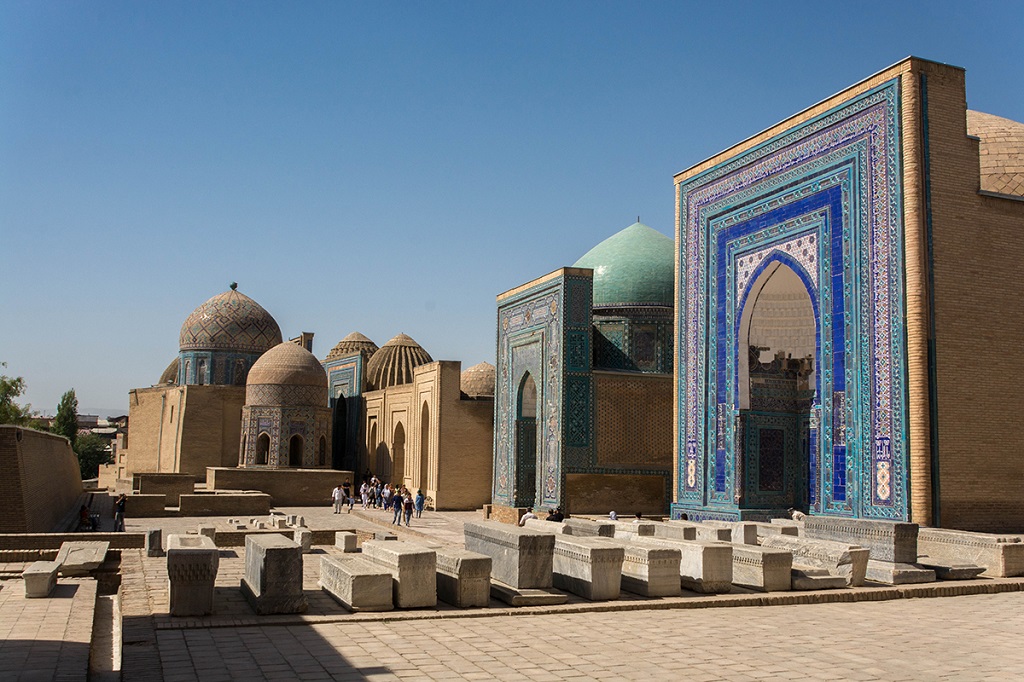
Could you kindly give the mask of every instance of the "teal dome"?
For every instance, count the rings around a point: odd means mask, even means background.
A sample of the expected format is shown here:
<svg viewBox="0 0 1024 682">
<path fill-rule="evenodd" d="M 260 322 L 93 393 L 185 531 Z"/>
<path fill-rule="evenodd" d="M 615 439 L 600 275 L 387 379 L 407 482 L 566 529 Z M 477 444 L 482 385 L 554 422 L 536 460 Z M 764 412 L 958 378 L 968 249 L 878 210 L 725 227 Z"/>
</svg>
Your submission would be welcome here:
<svg viewBox="0 0 1024 682">
<path fill-rule="evenodd" d="M 637 222 L 603 241 L 586 253 L 573 266 L 594 269 L 593 307 L 665 306 L 671 308 L 674 304 L 674 281 L 675 253 L 674 240 L 642 223 Z"/>
</svg>

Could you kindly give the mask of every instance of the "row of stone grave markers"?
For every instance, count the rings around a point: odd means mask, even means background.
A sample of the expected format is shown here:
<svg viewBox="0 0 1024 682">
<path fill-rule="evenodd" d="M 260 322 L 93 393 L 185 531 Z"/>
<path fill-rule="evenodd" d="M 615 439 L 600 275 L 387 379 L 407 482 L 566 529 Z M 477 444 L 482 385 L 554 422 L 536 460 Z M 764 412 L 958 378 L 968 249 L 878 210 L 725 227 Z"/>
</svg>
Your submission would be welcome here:
<svg viewBox="0 0 1024 682">
<path fill-rule="evenodd" d="M 101 541 L 68 541 L 62 543 L 54 561 L 37 561 L 30 564 L 22 573 L 25 594 L 25 598 L 45 598 L 50 596 L 56 587 L 58 575 L 66 577 L 77 577 L 88 576 L 104 562 L 109 546 L 109 542 Z"/>
<path fill-rule="evenodd" d="M 342 553 L 321 556 L 320 587 L 352 612 L 435 607 L 438 600 L 460 607 L 486 607 L 492 597 L 514 606 L 565 603 L 568 592 L 592 601 L 616 600 L 622 591 L 650 597 L 679 596 L 684 589 L 706 594 L 727 593 L 735 586 L 764 592 L 857 587 L 868 581 L 887 584 L 913 583 L 974 577 L 981 573 L 1002 577 L 1024 574 L 1024 543 L 1019 536 L 1004 536 L 918 528 L 916 524 L 829 517 L 808 517 L 802 522 L 775 520 L 771 523 L 708 521 L 627 522 L 568 519 L 561 523 L 530 520 L 522 527 L 488 521 L 465 523 L 465 549 L 398 540 L 393 533 L 381 533 L 358 549 L 354 532 L 337 532 L 335 545 Z M 293 540 L 277 534 L 246 535 L 245 574 L 240 588 L 256 614 L 301 613 L 308 607 L 302 591 L 302 555 L 308 552 L 308 529 L 295 528 Z M 171 615 L 207 615 L 213 612 L 213 589 L 219 561 L 214 535 L 202 532 L 198 535 L 171 535 L 166 549 Z M 924 534 L 928 555 L 918 564 L 919 532 Z"/>
</svg>

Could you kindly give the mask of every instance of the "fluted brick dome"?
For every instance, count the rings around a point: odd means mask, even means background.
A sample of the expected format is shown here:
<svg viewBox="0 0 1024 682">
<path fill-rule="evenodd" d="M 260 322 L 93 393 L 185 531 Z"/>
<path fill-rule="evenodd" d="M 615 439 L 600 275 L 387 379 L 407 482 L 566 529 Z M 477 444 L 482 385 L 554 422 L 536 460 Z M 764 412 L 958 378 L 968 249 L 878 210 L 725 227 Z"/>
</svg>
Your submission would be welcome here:
<svg viewBox="0 0 1024 682">
<path fill-rule="evenodd" d="M 349 355 L 356 353 L 361 353 L 368 361 L 378 349 L 378 346 L 370 339 L 364 335 L 358 332 L 352 332 L 345 337 L 335 345 L 326 357 L 326 361 Z"/>
<path fill-rule="evenodd" d="M 167 367 L 162 374 L 159 380 L 158 384 L 178 384 L 179 364 L 180 356 L 176 356 Z"/>
<path fill-rule="evenodd" d="M 412 382 L 414 368 L 420 365 L 432 362 L 430 355 L 414 340 L 404 333 L 396 336 L 377 350 L 367 364 L 367 380 L 371 390 L 377 390 L 398 385 Z"/>
<path fill-rule="evenodd" d="M 1024 196 L 1024 123 L 981 112 L 967 110 L 967 132 L 980 138 L 980 186 L 982 190 L 1016 196 Z"/>
<path fill-rule="evenodd" d="M 304 386 L 327 388 L 327 376 L 323 367 L 314 355 L 299 345 L 291 342 L 285 342 L 277 345 L 262 355 L 249 371 L 247 381 L 247 386 L 261 385 Z"/>
<path fill-rule="evenodd" d="M 603 241 L 589 251 L 575 263 L 575 267 L 594 269 L 593 304 L 594 308 L 608 308 L 642 306 L 672 307 L 674 303 L 674 265 L 675 253 L 674 240 L 642 223 L 637 222 Z"/>
<path fill-rule="evenodd" d="M 461 392 L 470 398 L 493 397 L 495 392 L 496 376 L 495 366 L 484 361 L 463 371 L 461 375 Z"/>
<path fill-rule="evenodd" d="M 208 300 L 193 311 L 182 325 L 179 340 L 180 350 L 220 350 L 244 353 L 262 353 L 281 343 L 282 335 L 279 326 L 272 316 L 254 300 L 232 289 Z"/>
</svg>

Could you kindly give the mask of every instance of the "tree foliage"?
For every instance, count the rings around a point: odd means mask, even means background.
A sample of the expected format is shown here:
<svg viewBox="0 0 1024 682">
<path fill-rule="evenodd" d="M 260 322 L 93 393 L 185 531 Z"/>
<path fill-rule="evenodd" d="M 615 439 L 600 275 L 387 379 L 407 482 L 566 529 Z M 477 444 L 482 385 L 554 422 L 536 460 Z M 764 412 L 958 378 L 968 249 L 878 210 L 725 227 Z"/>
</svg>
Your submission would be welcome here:
<svg viewBox="0 0 1024 682">
<path fill-rule="evenodd" d="M 111 463 L 112 459 L 106 449 L 109 445 L 109 441 L 95 434 L 90 433 L 79 436 L 74 447 L 80 466 L 82 480 L 94 478 L 98 475 L 98 469 L 100 465 Z"/>
<path fill-rule="evenodd" d="M 78 433 L 78 402 L 73 388 L 63 394 L 58 405 L 56 415 L 53 424 L 53 432 L 68 438 L 73 447 L 75 446 Z"/>
<path fill-rule="evenodd" d="M 20 405 L 14 401 L 25 392 L 25 383 L 22 377 L 9 377 L 0 373 L 0 424 L 27 425 L 31 409 L 29 405 Z M 6 363 L 0 362 L 0 367 L 6 367 Z"/>
</svg>

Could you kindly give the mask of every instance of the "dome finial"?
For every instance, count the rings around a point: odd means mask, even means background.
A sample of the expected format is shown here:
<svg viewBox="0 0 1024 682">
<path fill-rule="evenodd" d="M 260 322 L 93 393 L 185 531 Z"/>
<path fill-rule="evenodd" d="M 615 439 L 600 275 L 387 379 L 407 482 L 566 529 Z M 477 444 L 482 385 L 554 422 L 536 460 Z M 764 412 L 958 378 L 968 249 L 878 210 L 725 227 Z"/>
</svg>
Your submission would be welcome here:
<svg viewBox="0 0 1024 682">
<path fill-rule="evenodd" d="M 237 290 L 238 284 L 237 282 L 231 282 L 230 287 L 231 290 L 233 291 Z"/>
</svg>

